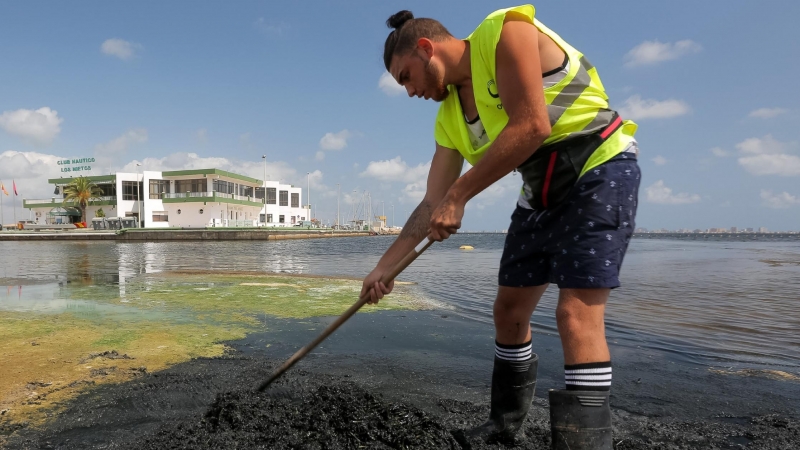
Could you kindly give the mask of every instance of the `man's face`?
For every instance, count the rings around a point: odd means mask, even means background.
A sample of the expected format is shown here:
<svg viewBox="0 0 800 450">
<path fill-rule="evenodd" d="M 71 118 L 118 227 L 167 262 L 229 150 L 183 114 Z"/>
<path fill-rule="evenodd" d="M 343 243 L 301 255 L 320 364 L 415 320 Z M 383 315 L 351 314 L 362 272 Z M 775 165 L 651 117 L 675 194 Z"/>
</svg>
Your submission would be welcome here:
<svg viewBox="0 0 800 450">
<path fill-rule="evenodd" d="M 418 49 L 405 55 L 393 57 L 390 72 L 398 83 L 406 88 L 408 95 L 440 102 L 447 97 L 449 92 L 444 82 L 443 70 L 435 58 L 427 59 L 420 54 L 420 50 Z"/>
</svg>

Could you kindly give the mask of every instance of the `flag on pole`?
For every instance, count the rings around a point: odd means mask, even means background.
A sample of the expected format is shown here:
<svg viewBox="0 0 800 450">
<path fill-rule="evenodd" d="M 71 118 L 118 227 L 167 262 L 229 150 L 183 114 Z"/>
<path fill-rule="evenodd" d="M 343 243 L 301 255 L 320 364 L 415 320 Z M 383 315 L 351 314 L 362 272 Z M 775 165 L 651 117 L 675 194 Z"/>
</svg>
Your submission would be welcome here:
<svg viewBox="0 0 800 450">
<path fill-rule="evenodd" d="M 15 182 L 16 181 L 12 179 L 13 193 L 14 191 L 15 196 L 18 196 L 17 190 Z"/>
<path fill-rule="evenodd" d="M 0 190 L 7 196 L 9 196 L 9 194 L 7 190 L 5 188 L 2 182 L 0 180 Z"/>
</svg>

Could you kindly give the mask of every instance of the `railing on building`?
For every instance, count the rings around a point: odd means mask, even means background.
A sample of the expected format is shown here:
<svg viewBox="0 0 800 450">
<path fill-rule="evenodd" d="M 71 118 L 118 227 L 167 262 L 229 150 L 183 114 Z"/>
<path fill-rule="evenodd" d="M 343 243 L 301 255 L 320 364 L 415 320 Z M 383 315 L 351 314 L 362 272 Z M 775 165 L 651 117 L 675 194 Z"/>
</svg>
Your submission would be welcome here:
<svg viewBox="0 0 800 450">
<path fill-rule="evenodd" d="M 214 196 L 212 192 L 186 192 L 184 193 L 163 193 L 162 196 L 163 199 L 176 198 L 193 198 L 210 197 Z"/>
<path fill-rule="evenodd" d="M 187 192 L 185 193 L 166 193 L 162 194 L 162 199 L 181 198 L 189 198 L 212 197 L 231 199 L 254 202 L 258 202 L 259 200 L 253 197 L 217 192 Z"/>
</svg>

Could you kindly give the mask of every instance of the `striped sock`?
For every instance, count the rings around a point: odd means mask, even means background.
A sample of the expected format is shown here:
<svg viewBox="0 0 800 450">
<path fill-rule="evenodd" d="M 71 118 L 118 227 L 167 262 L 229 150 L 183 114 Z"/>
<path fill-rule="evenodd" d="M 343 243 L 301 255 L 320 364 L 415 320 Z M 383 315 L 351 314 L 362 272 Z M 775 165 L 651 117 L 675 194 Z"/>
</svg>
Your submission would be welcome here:
<svg viewBox="0 0 800 450">
<path fill-rule="evenodd" d="M 612 367 L 610 361 L 571 365 L 565 365 L 565 382 L 567 390 L 610 391 L 612 376 Z"/>
<path fill-rule="evenodd" d="M 501 344 L 496 341 L 496 350 L 495 354 L 497 358 L 508 361 L 516 362 L 527 361 L 532 357 L 532 340 L 522 344 L 512 345 L 507 345 Z"/>
</svg>

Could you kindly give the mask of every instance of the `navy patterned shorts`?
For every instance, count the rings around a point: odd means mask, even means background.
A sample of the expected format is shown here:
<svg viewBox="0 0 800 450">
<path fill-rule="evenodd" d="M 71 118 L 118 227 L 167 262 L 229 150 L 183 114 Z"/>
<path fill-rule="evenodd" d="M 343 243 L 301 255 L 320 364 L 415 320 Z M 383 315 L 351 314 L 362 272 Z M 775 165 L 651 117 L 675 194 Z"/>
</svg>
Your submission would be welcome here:
<svg viewBox="0 0 800 450">
<path fill-rule="evenodd" d="M 512 216 L 499 269 L 499 286 L 526 287 L 542 285 L 549 282 L 557 284 L 559 288 L 615 288 L 620 286 L 619 273 L 633 231 L 638 199 L 637 195 L 641 176 L 634 154 L 624 152 L 583 175 L 561 204 L 548 210 L 538 211 L 517 206 Z"/>
</svg>

